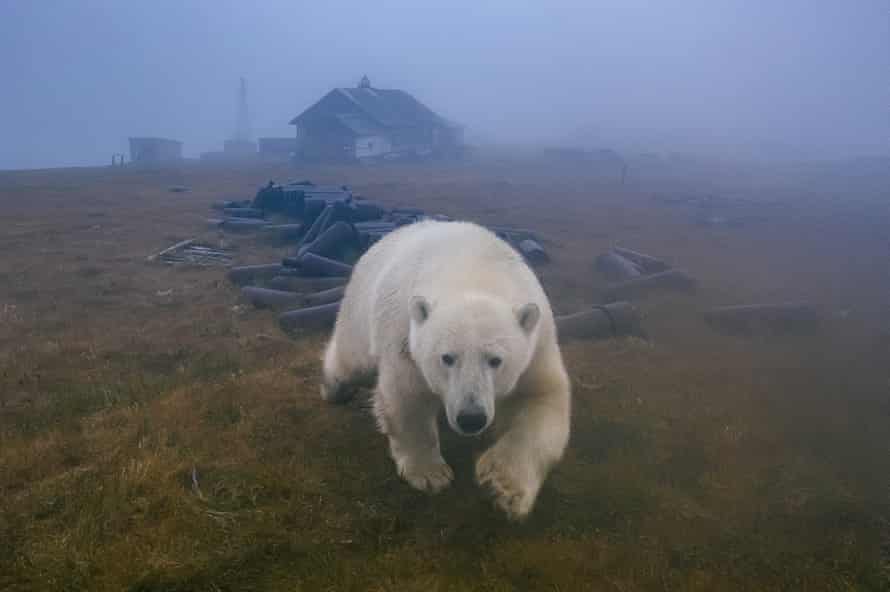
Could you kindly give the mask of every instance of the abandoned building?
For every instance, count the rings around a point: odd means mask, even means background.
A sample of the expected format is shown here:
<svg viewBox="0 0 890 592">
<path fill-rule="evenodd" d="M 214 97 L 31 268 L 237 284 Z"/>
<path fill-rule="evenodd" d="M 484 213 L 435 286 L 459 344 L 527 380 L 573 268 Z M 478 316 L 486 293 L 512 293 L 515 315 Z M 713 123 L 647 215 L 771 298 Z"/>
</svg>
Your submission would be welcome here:
<svg viewBox="0 0 890 592">
<path fill-rule="evenodd" d="M 260 158 L 264 160 L 275 160 L 286 161 L 292 159 L 296 152 L 296 142 L 295 138 L 289 137 L 262 137 L 258 139 L 258 150 Z"/>
<path fill-rule="evenodd" d="M 153 137 L 129 137 L 130 157 L 131 163 L 148 164 L 156 164 L 180 161 L 182 158 L 182 142 L 170 139 Z"/>
<path fill-rule="evenodd" d="M 406 159 L 448 157 L 460 154 L 463 142 L 463 127 L 441 117 L 408 93 L 401 90 L 373 88 L 366 75 L 356 88 L 335 88 L 291 121 L 296 127 L 296 158 L 306 161 L 361 161 L 379 159 Z"/>
</svg>

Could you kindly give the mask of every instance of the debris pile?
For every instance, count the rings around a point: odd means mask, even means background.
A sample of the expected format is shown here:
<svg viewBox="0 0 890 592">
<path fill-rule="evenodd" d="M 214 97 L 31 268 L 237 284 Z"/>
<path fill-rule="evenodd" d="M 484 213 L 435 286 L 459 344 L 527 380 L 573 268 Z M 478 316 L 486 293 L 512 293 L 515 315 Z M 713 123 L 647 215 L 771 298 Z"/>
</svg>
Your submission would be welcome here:
<svg viewBox="0 0 890 592">
<path fill-rule="evenodd" d="M 212 246 L 198 242 L 195 238 L 179 242 L 155 254 L 148 257 L 148 261 L 158 261 L 169 264 L 182 264 L 204 266 L 229 266 L 233 262 L 228 249 Z"/>
<path fill-rule="evenodd" d="M 397 228 L 427 219 L 450 220 L 446 215 L 432 215 L 415 208 L 389 208 L 357 195 L 346 185 L 316 185 L 307 180 L 282 185 L 271 182 L 260 189 L 252 200 L 231 201 L 213 204 L 223 217 L 210 220 L 211 225 L 227 232 L 249 233 L 288 245 L 286 254 L 276 263 L 230 267 L 228 280 L 241 287 L 242 298 L 256 307 L 279 311 L 279 327 L 288 334 L 331 327 L 335 321 L 353 265 L 372 245 Z M 612 338 L 626 336 L 643 336 L 638 308 L 630 302 L 653 293 L 668 291 L 693 292 L 699 284 L 690 274 L 655 256 L 616 245 L 597 257 L 594 265 L 609 281 L 600 304 L 577 313 L 555 317 L 560 340 Z M 807 305 L 768 304 L 716 308 L 706 312 L 705 319 L 714 329 L 732 333 L 783 332 L 811 329 L 818 324 L 819 314 Z M 534 267 L 551 261 L 535 231 L 499 225 L 486 226 L 511 245 Z M 205 247 L 194 248 L 188 240 L 153 256 L 167 260 L 202 257 L 209 261 L 228 261 L 228 254 Z"/>
<path fill-rule="evenodd" d="M 603 299 L 607 304 L 587 312 L 584 326 L 587 333 L 600 333 L 610 326 L 602 318 L 613 304 L 625 306 L 627 300 L 632 300 L 660 291 L 678 291 L 691 292 L 697 288 L 698 282 L 685 271 L 673 268 L 661 259 L 623 247 L 614 247 L 596 258 L 596 267 L 611 283 L 606 287 Z M 803 334 L 818 329 L 822 320 L 822 314 L 809 303 L 761 303 L 715 307 L 705 311 L 703 317 L 708 326 L 721 333 L 737 335 L 774 334 Z M 627 319 L 628 326 L 635 327 L 636 313 L 627 312 L 618 307 L 610 315 L 614 336 L 621 333 L 614 321 L 618 318 Z"/>
<path fill-rule="evenodd" d="M 627 299 L 634 299 L 659 290 L 692 291 L 698 286 L 696 280 L 683 270 L 673 268 L 661 259 L 629 249 L 620 247 L 614 247 L 597 257 L 596 267 L 606 278 L 612 281 L 605 291 L 605 302 L 614 302 Z"/>
<path fill-rule="evenodd" d="M 255 306 L 283 311 L 279 319 L 282 329 L 288 332 L 332 324 L 353 265 L 372 245 L 397 228 L 423 220 L 451 220 L 447 216 L 427 213 L 417 208 L 389 208 L 357 195 L 346 185 L 316 185 L 309 180 L 282 184 L 270 182 L 260 189 L 252 200 L 226 201 L 212 205 L 223 217 L 208 220 L 212 226 L 226 232 L 249 233 L 288 245 L 288 252 L 279 263 L 233 267 L 228 274 L 230 281 L 242 287 L 242 297 Z M 533 266 L 549 263 L 550 258 L 538 236 L 532 230 L 495 225 L 487 227 L 514 247 Z"/>
</svg>

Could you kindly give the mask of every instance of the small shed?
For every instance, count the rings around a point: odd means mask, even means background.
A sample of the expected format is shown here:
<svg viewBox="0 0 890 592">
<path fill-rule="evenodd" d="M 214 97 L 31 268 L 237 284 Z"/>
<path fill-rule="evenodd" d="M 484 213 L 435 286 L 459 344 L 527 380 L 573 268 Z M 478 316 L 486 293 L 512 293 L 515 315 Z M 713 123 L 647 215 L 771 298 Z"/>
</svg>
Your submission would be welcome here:
<svg viewBox="0 0 890 592">
<path fill-rule="evenodd" d="M 154 137 L 129 137 L 130 155 L 130 161 L 133 163 L 141 163 L 152 164 L 181 161 L 182 157 L 182 142 L 170 139 Z"/>
</svg>

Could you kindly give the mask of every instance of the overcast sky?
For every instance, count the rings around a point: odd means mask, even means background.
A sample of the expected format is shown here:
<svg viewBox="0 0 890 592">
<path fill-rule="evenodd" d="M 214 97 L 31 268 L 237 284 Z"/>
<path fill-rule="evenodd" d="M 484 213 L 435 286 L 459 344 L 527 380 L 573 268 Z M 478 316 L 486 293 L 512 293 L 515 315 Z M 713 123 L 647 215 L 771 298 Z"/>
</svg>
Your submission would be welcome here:
<svg viewBox="0 0 890 592">
<path fill-rule="evenodd" d="M 470 136 L 492 141 L 534 143 L 580 138 L 592 146 L 614 145 L 624 149 L 740 149 L 808 157 L 840 157 L 865 153 L 887 154 L 890 131 L 890 0 L 837 0 L 641 0 L 524 2 L 517 0 L 358 2 L 280 0 L 234 1 L 212 0 L 0 0 L 0 169 L 105 164 L 114 152 L 127 152 L 127 136 L 154 135 L 181 139 L 187 156 L 218 148 L 234 131 L 238 76 L 247 77 L 254 133 L 259 136 L 292 136 L 288 121 L 334 86 L 353 86 L 365 72 L 376 87 L 406 89 L 440 113 L 467 125 Z"/>
</svg>

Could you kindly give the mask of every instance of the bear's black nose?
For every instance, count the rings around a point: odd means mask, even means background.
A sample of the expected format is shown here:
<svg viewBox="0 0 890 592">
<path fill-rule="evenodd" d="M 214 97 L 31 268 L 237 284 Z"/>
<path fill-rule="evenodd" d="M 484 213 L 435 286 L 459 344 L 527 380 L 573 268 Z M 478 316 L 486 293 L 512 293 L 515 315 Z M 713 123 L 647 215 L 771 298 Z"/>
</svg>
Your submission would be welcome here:
<svg viewBox="0 0 890 592">
<path fill-rule="evenodd" d="M 473 406 L 461 411 L 458 415 L 456 419 L 458 426 L 463 433 L 471 435 L 477 433 L 485 427 L 488 419 L 484 410 L 481 407 Z"/>
</svg>

